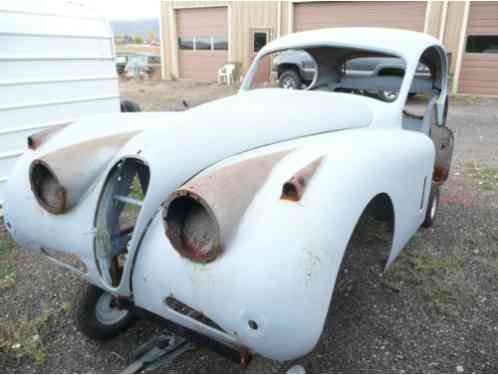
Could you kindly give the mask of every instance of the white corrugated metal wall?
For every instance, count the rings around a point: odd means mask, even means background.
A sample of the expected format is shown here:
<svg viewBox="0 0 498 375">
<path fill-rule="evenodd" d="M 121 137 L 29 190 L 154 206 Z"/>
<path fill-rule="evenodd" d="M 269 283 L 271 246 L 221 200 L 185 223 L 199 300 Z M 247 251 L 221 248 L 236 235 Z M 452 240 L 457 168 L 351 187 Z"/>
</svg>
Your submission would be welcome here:
<svg viewBox="0 0 498 375">
<path fill-rule="evenodd" d="M 114 60 L 114 50 L 111 30 L 106 20 L 84 7 L 64 2 L 10 1 L 0 3 L 0 204 L 1 206 L 3 186 L 16 160 L 26 149 L 26 139 L 28 135 L 48 127 L 77 119 L 82 116 L 100 113 L 119 111 L 119 91 Z"/>
</svg>

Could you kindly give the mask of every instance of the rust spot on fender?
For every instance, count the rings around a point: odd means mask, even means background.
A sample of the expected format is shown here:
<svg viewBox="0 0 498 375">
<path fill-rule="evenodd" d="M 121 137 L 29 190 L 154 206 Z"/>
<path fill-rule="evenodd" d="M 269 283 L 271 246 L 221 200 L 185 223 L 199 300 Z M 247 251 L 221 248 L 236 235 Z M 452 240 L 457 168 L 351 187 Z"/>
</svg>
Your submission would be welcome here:
<svg viewBox="0 0 498 375">
<path fill-rule="evenodd" d="M 240 360 L 240 364 L 243 369 L 246 369 L 251 359 L 251 355 L 249 349 L 246 347 L 242 346 L 239 348 Z"/>
<path fill-rule="evenodd" d="M 123 146 L 140 131 L 132 131 L 88 140 L 62 148 L 42 156 L 31 163 L 29 174 L 31 189 L 40 205 L 49 212 L 56 215 L 61 214 L 75 206 L 79 199 L 107 165 L 119 149 Z"/>
<path fill-rule="evenodd" d="M 448 176 L 449 174 L 447 169 L 442 166 L 438 165 L 435 165 L 433 173 L 433 181 L 436 183 L 441 184 L 445 182 L 448 178 Z"/>
<path fill-rule="evenodd" d="M 312 162 L 300 170 L 293 176 L 289 180 L 284 183 L 280 199 L 292 201 L 297 202 L 301 199 L 311 179 L 314 175 L 317 169 L 320 165 L 324 157 L 320 157 L 320 158 Z"/>
<path fill-rule="evenodd" d="M 27 141 L 29 149 L 35 150 L 52 137 L 71 123 L 72 122 L 60 123 L 62 124 L 53 125 L 46 129 L 40 131 L 28 136 Z"/>
<path fill-rule="evenodd" d="M 292 150 L 289 150 L 252 158 L 217 169 L 208 174 L 196 177 L 172 193 L 164 203 L 163 216 L 166 235 L 175 249 L 182 255 L 194 261 L 206 263 L 215 259 L 223 250 L 238 224 L 245 211 L 252 201 L 254 196 L 269 176 L 273 167 Z"/>
</svg>

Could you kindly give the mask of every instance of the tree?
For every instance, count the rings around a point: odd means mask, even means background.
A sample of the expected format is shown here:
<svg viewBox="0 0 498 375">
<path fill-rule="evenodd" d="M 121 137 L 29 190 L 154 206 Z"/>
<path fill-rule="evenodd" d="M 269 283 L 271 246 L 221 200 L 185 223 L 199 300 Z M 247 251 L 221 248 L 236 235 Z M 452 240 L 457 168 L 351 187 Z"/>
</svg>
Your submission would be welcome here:
<svg viewBox="0 0 498 375">
<path fill-rule="evenodd" d="M 134 36 L 133 40 L 135 44 L 144 44 L 144 40 L 142 36 L 138 35 Z"/>
<path fill-rule="evenodd" d="M 149 33 L 148 31 L 148 41 L 149 43 L 152 42 L 156 41 L 156 33 L 154 31 L 150 31 Z"/>
</svg>

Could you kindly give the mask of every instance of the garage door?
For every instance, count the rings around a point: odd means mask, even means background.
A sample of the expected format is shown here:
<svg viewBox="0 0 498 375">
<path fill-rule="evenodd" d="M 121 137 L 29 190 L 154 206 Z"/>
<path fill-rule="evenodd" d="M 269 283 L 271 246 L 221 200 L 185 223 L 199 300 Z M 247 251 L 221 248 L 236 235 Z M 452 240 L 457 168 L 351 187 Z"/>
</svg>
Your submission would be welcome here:
<svg viewBox="0 0 498 375">
<path fill-rule="evenodd" d="M 219 68 L 227 62 L 228 44 L 227 7 L 213 7 L 210 8 L 180 9 L 176 10 L 176 19 L 178 39 L 178 59 L 180 78 L 208 81 L 213 81 L 217 79 L 217 72 Z"/>
<path fill-rule="evenodd" d="M 356 27 L 360 26 L 371 27 L 387 27 L 400 28 L 418 31 L 424 31 L 426 2 L 420 2 L 408 1 L 406 2 L 323 2 L 301 3 L 295 4 L 294 17 L 294 27 L 295 31 L 299 31 L 331 27 Z"/>
<path fill-rule="evenodd" d="M 472 2 L 470 6 L 467 33 L 466 48 L 462 63 L 462 69 L 460 74 L 459 91 L 463 93 L 491 95 L 498 95 L 498 2 L 493 2 Z"/>
</svg>

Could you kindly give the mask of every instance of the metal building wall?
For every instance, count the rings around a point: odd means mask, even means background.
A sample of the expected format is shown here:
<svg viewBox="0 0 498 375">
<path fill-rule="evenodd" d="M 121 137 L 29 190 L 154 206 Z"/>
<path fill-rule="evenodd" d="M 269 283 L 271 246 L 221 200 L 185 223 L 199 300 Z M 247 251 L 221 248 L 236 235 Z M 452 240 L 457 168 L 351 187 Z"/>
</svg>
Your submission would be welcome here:
<svg viewBox="0 0 498 375">
<path fill-rule="evenodd" d="M 76 120 L 82 116 L 106 112 L 116 112 L 120 111 L 117 75 L 114 60 L 114 51 L 112 33 L 106 20 L 83 7 L 55 1 L 47 2 L 18 2 L 8 0 L 0 3 L 0 79 L 0 205 L 2 198 L 2 190 L 10 172 L 18 157 L 25 151 L 27 136 L 48 127 Z"/>
<path fill-rule="evenodd" d="M 163 71 L 164 79 L 179 78 L 178 59 L 177 61 L 178 51 L 175 18 L 175 9 L 184 8 L 223 6 L 228 6 L 229 32 L 229 48 L 228 59 L 232 62 L 236 62 L 240 63 L 242 72 L 245 72 L 249 66 L 251 61 L 251 29 L 258 28 L 272 28 L 272 33 L 271 38 L 274 39 L 279 31 L 282 35 L 282 25 L 278 26 L 279 2 L 262 1 L 162 1 L 161 10 L 161 30 L 163 57 L 164 64 Z"/>
<path fill-rule="evenodd" d="M 177 53 L 177 44 L 175 32 L 176 28 L 172 14 L 173 9 L 181 7 L 204 7 L 226 5 L 229 9 L 229 20 L 230 46 L 229 57 L 232 62 L 241 62 L 242 74 L 246 71 L 251 61 L 250 29 L 259 27 L 272 29 L 272 39 L 286 34 L 293 31 L 293 3 L 305 1 L 233 1 L 163 1 L 161 8 L 161 16 L 163 55 L 164 66 L 163 71 L 163 79 L 178 78 L 178 68 L 176 59 Z M 462 22 L 464 3 L 447 1 L 446 9 L 443 1 L 430 1 L 426 26 L 426 32 L 438 38 L 441 36 L 445 45 L 452 54 L 452 72 L 454 68 L 459 42 L 459 35 Z"/>
</svg>

